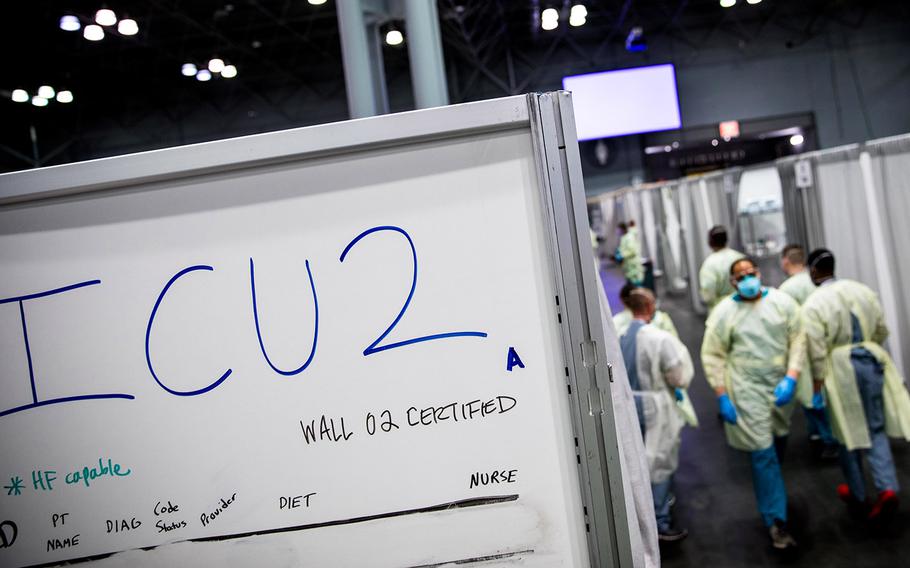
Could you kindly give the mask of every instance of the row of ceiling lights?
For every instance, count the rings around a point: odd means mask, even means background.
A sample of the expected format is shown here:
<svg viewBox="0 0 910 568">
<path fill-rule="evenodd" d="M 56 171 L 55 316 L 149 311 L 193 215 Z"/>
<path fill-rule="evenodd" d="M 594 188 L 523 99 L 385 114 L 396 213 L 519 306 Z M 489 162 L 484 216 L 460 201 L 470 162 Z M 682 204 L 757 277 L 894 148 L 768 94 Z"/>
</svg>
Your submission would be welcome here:
<svg viewBox="0 0 910 568">
<path fill-rule="evenodd" d="M 47 106 L 51 99 L 61 103 L 71 103 L 74 99 L 72 92 L 67 90 L 55 91 L 51 86 L 45 85 L 40 87 L 34 96 L 30 95 L 25 89 L 16 89 L 12 91 L 11 98 L 14 102 L 23 103 L 31 101 L 34 106 L 41 107 Z"/>
<path fill-rule="evenodd" d="M 138 34 L 138 25 L 136 21 L 130 18 L 126 18 L 118 20 L 115 14 L 111 9 L 103 8 L 98 10 L 95 14 L 93 22 L 85 26 L 83 30 L 83 37 L 90 41 L 101 41 L 105 36 L 104 26 L 110 28 L 116 24 L 116 29 L 119 34 L 125 36 L 133 36 Z M 61 17 L 59 24 L 60 29 L 67 31 L 77 31 L 82 29 L 82 22 L 78 16 L 72 14 L 68 14 Z"/>
<path fill-rule="evenodd" d="M 216 75 L 220 75 L 220 77 L 228 79 L 236 77 L 238 73 L 237 68 L 233 65 L 227 64 L 220 58 L 215 57 L 210 59 L 207 65 L 199 69 L 195 63 L 186 63 L 181 66 L 181 75 L 188 77 L 194 77 L 199 81 L 205 82 L 210 80 Z"/>
<path fill-rule="evenodd" d="M 137 22 L 131 18 L 118 19 L 113 10 L 105 7 L 96 11 L 93 18 L 81 17 L 74 14 L 64 14 L 59 21 L 59 29 L 71 32 L 83 30 L 83 37 L 90 41 L 101 41 L 105 36 L 105 28 L 113 29 L 116 24 L 116 32 L 123 36 L 136 36 L 139 30 Z M 226 63 L 218 57 L 212 57 L 206 65 L 197 67 L 196 63 L 184 63 L 181 68 L 181 74 L 188 77 L 193 77 L 202 82 L 208 81 L 217 76 L 228 79 L 236 77 L 238 73 L 236 66 Z M 68 90 L 56 91 L 50 86 L 45 85 L 40 87 L 35 95 L 31 95 L 25 89 L 17 88 L 10 93 L 10 98 L 17 103 L 31 102 L 34 106 L 45 107 L 52 100 L 62 103 L 71 103 L 74 99 L 72 92 Z M 403 43 L 404 38 L 401 32 L 393 28 L 388 31 L 385 38 L 387 44 L 395 46 Z M 307 0 L 310 5 L 324 5 L 327 0 Z"/>
<path fill-rule="evenodd" d="M 559 24 L 559 19 L 560 11 L 554 8 L 547 8 L 542 11 L 540 16 L 542 30 L 549 31 L 556 29 Z M 587 11 L 586 7 L 581 4 L 576 4 L 571 7 L 569 15 L 569 24 L 574 27 L 582 26 L 586 23 Z"/>
<path fill-rule="evenodd" d="M 106 7 L 97 11 L 94 18 L 95 23 L 85 26 L 83 34 L 87 40 L 98 41 L 104 38 L 104 30 L 101 26 L 110 27 L 116 24 L 118 33 L 127 37 L 138 34 L 138 25 L 134 19 L 125 18 L 118 21 L 114 12 Z M 232 78 L 237 76 L 237 68 L 233 65 L 227 65 L 220 58 L 212 58 L 206 67 L 200 69 L 193 63 L 184 63 L 181 69 L 181 74 L 188 77 L 195 76 L 197 80 L 204 82 L 212 79 L 214 73 L 224 78 Z M 555 30 L 559 24 L 559 11 L 554 8 L 547 8 L 541 12 L 541 27 L 546 31 Z M 587 9 L 582 3 L 571 6 L 569 17 L 569 26 L 580 27 L 586 23 Z M 82 23 L 76 15 L 68 14 L 60 18 L 59 27 L 66 31 L 77 31 L 82 28 Z M 404 41 L 404 37 L 400 30 L 393 28 L 387 31 L 385 38 L 386 43 L 391 46 L 401 45 Z M 13 99 L 17 102 L 27 102 L 29 98 L 28 92 L 17 88 L 13 93 Z M 43 97 L 39 94 L 30 98 L 35 106 L 45 106 L 54 95 Z M 61 91 L 56 98 L 60 102 L 72 102 L 72 94 L 68 91 Z M 734 6 L 738 0 L 720 0 L 721 7 L 728 8 Z M 323 5 L 327 0 L 307 0 L 312 5 Z M 758 4 L 762 0 L 745 0 L 750 5 Z"/>
</svg>

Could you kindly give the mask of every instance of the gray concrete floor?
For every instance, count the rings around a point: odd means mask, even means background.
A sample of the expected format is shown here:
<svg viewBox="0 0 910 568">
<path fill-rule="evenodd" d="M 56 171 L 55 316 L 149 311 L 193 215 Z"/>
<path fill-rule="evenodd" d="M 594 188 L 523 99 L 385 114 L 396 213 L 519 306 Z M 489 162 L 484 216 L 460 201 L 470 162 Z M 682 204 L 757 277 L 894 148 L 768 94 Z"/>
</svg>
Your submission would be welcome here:
<svg viewBox="0 0 910 568">
<path fill-rule="evenodd" d="M 659 306 L 670 314 L 696 365 L 696 374 L 690 393 L 701 423 L 699 429 L 685 428 L 674 490 L 677 499 L 674 514 L 677 525 L 688 528 L 690 535 L 684 542 L 662 547 L 663 566 L 670 568 L 690 567 L 694 568 L 776 566 L 780 565 L 830 568 L 851 567 L 889 567 L 910 566 L 910 508 L 906 490 L 901 492 L 902 509 L 889 527 L 876 529 L 848 518 L 845 507 L 837 497 L 836 486 L 844 480 L 837 462 L 821 462 L 812 457 L 805 429 L 805 420 L 799 410 L 795 412 L 783 471 L 788 495 L 789 525 L 800 546 L 795 553 L 784 556 L 773 549 L 758 513 L 753 491 L 748 456 L 727 446 L 717 413 L 715 397 L 704 378 L 699 356 L 704 320 L 691 309 L 687 293 L 677 297 L 661 294 Z M 910 444 L 891 441 L 901 487 L 910 488 Z M 608 297 L 614 312 L 619 310 L 618 293 L 624 281 L 619 270 L 608 268 L 602 272 Z"/>
</svg>

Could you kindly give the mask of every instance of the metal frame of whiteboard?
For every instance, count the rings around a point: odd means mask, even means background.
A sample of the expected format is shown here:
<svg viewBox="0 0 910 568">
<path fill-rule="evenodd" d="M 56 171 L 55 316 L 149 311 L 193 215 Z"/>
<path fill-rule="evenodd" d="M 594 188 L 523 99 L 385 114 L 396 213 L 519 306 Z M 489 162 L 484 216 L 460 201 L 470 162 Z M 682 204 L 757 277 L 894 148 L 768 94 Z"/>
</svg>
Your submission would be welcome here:
<svg viewBox="0 0 910 568">
<path fill-rule="evenodd" d="M 575 430 L 580 433 L 579 453 L 586 458 L 587 467 L 580 468 L 584 498 L 589 512 L 588 519 L 593 528 L 588 534 L 593 563 L 600 565 L 631 565 L 631 547 L 621 475 L 612 475 L 619 466 L 619 453 L 611 402 L 610 369 L 607 363 L 594 268 L 595 262 L 592 248 L 578 245 L 590 241 L 580 161 L 575 135 L 574 116 L 569 92 L 562 92 L 530 96 L 532 126 L 546 208 L 550 217 L 551 241 L 555 249 L 551 254 L 557 274 L 557 289 L 564 300 L 561 305 L 567 315 L 563 336 L 568 378 L 573 388 Z"/>
<path fill-rule="evenodd" d="M 16 204 L 123 188 L 151 182 L 241 170 L 282 163 L 489 132 L 530 128 L 540 189 L 550 233 L 550 260 L 560 301 L 556 309 L 567 316 L 560 323 L 575 432 L 578 440 L 579 474 L 587 517 L 589 553 L 594 567 L 632 567 L 632 555 L 621 476 L 618 445 L 611 404 L 611 371 L 607 362 L 592 250 L 578 244 L 588 242 L 586 211 L 571 99 L 567 92 L 526 95 L 277 132 L 0 175 L 0 207 L 16 207 Z"/>
</svg>

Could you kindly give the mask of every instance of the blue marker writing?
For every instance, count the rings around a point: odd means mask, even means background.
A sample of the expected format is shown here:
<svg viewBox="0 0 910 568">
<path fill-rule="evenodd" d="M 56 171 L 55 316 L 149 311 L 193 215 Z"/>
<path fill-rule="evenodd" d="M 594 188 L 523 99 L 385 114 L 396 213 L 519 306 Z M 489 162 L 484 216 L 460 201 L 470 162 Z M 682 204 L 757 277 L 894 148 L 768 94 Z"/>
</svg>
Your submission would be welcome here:
<svg viewBox="0 0 910 568">
<path fill-rule="evenodd" d="M 154 321 L 163 300 L 172 285 L 179 279 L 192 272 L 202 270 L 209 271 L 213 271 L 212 266 L 202 265 L 197 265 L 185 268 L 172 277 L 167 283 L 158 297 L 155 303 L 148 321 L 147 329 L 145 339 L 145 350 L 147 366 L 152 376 L 159 386 L 166 391 L 176 396 L 193 396 L 202 394 L 211 390 L 217 387 L 231 375 L 233 369 L 228 369 L 216 380 L 207 386 L 196 390 L 186 391 L 179 391 L 166 386 L 157 375 L 152 364 L 149 347 L 151 334 Z"/>
<path fill-rule="evenodd" d="M 132 395 L 119 393 L 89 394 L 41 400 L 38 395 L 36 380 L 26 318 L 25 306 L 26 302 L 60 294 L 87 287 L 101 284 L 101 280 L 90 280 L 41 292 L 26 295 L 0 299 L 0 304 L 18 303 L 26 357 L 28 365 L 32 399 L 32 403 L 0 411 L 0 417 L 43 406 L 87 400 L 106 399 L 135 399 Z"/>
</svg>

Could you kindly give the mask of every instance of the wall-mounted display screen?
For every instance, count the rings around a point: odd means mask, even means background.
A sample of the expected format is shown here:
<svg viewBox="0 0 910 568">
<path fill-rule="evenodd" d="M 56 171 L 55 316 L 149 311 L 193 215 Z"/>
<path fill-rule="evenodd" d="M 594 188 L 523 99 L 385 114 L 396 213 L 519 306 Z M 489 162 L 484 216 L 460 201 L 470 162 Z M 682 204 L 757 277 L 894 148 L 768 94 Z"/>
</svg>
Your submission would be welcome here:
<svg viewBox="0 0 910 568">
<path fill-rule="evenodd" d="M 668 64 L 651 66 L 563 77 L 563 88 L 572 92 L 578 139 L 582 141 L 609 137 L 681 128 L 681 122 L 674 65 Z"/>
</svg>

